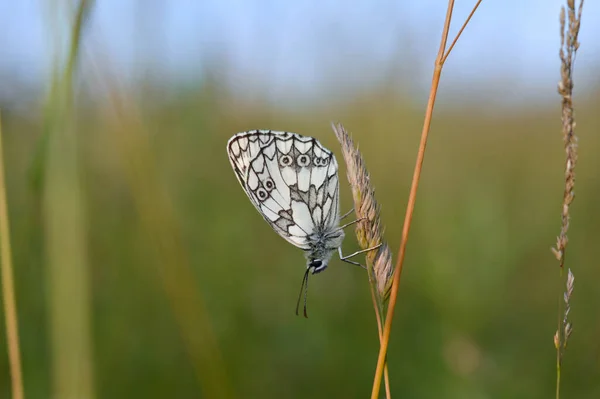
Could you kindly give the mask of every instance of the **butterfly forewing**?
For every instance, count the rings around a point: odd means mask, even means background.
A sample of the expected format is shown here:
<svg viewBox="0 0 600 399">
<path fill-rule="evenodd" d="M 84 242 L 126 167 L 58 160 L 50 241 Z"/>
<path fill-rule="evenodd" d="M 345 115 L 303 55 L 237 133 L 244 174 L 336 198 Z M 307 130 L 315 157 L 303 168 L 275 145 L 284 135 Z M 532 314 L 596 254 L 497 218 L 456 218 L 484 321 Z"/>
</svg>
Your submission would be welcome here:
<svg viewBox="0 0 600 399">
<path fill-rule="evenodd" d="M 231 164 L 242 187 L 259 212 L 278 234 L 296 246 L 305 249 L 309 249 L 309 237 L 317 231 L 326 231 L 337 227 L 339 223 L 338 207 L 339 201 L 338 165 L 332 152 L 323 147 L 316 139 L 292 133 L 255 130 L 236 134 L 228 141 L 228 153 Z"/>
</svg>

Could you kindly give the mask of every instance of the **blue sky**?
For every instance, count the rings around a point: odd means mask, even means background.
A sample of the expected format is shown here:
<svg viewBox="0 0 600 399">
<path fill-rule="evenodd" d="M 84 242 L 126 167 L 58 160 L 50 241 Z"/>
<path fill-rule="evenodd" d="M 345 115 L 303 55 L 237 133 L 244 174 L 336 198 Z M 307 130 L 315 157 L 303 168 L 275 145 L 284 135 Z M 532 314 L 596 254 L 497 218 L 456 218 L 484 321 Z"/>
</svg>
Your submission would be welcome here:
<svg viewBox="0 0 600 399">
<path fill-rule="evenodd" d="M 133 78 L 148 69 L 168 83 L 201 79 L 203 68 L 210 64 L 224 65 L 223 76 L 233 89 L 246 94 L 260 89 L 272 98 L 314 98 L 332 92 L 369 86 L 390 76 L 402 76 L 400 87 L 420 97 L 426 96 L 445 12 L 446 0 L 402 1 L 372 0 L 340 1 L 231 0 L 223 1 L 161 0 L 97 0 L 85 33 L 83 54 L 91 59 L 110 62 L 111 67 L 124 77 Z M 562 0 L 484 0 L 444 69 L 443 86 L 459 96 L 497 97 L 500 102 L 544 101 L 555 98 L 558 78 L 559 11 Z M 68 2 L 57 0 L 0 0 L 0 24 L 4 33 L 0 39 L 0 70 L 18 75 L 19 79 L 40 86 L 46 81 L 58 43 L 66 43 L 68 28 L 65 7 L 55 7 Z M 589 0 L 585 4 L 580 40 L 582 44 L 577 62 L 576 81 L 581 89 L 597 83 L 600 54 L 600 4 Z M 456 32 L 475 2 L 458 0 L 456 5 L 452 32 Z"/>
</svg>

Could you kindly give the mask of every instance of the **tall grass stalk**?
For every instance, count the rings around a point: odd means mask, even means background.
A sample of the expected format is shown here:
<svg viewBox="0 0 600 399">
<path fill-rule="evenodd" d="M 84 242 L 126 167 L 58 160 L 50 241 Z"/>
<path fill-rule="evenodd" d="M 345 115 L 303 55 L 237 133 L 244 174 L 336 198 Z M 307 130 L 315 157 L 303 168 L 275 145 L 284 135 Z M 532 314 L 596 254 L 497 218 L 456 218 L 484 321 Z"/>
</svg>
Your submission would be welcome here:
<svg viewBox="0 0 600 399">
<path fill-rule="evenodd" d="M 332 124 L 333 129 L 340 143 L 347 171 L 347 177 L 352 190 L 355 213 L 360 222 L 356 223 L 355 232 L 360 247 L 364 250 L 380 246 L 375 250 L 370 251 L 365 254 L 371 294 L 375 312 L 380 343 L 383 337 L 383 327 L 384 301 L 389 291 L 392 273 L 392 259 L 390 250 L 383 237 L 383 229 L 380 217 L 380 207 L 375 198 L 375 191 L 370 182 L 370 177 L 361 154 L 346 130 L 341 124 Z M 391 399 L 391 391 L 387 361 L 384 367 L 384 379 L 387 399 Z"/>
<path fill-rule="evenodd" d="M 561 45 L 559 55 L 561 62 L 561 79 L 558 86 L 558 92 L 561 97 L 562 113 L 562 130 L 564 146 L 566 155 L 564 176 L 565 182 L 562 205 L 560 234 L 557 238 L 556 246 L 552 250 L 559 264 L 559 276 L 560 283 L 558 309 L 558 324 L 554 339 L 556 351 L 556 398 L 560 398 L 561 371 L 562 361 L 568 340 L 572 332 L 572 324 L 568 318 L 570 310 L 570 301 L 574 285 L 574 275 L 569 268 L 565 283 L 565 256 L 568 239 L 567 234 L 570 222 L 570 206 L 574 199 L 575 171 L 578 156 L 577 149 L 577 137 L 575 133 L 575 125 L 573 98 L 573 70 L 576 53 L 579 47 L 578 37 L 584 0 L 581 0 L 576 10 L 576 0 L 567 0 L 567 7 L 562 6 L 560 14 L 560 29 Z M 567 285 L 563 292 L 563 284 Z"/>
<path fill-rule="evenodd" d="M 149 240 L 157 263 L 154 267 L 173 313 L 189 357 L 193 365 L 204 397 L 209 398 L 229 398 L 235 396 L 225 370 L 225 365 L 212 324 L 211 317 L 197 284 L 187 250 L 186 250 L 170 196 L 158 177 L 159 173 L 144 126 L 136 106 L 118 87 L 114 86 L 109 89 L 110 107 L 106 119 L 112 122 L 106 130 L 115 146 L 114 151 L 122 158 L 124 175 L 126 177 L 145 238 Z M 112 77 L 104 82 L 116 82 Z M 148 268 L 144 272 L 154 271 Z"/>
<path fill-rule="evenodd" d="M 48 270 L 49 314 L 51 338 L 53 397 L 94 398 L 93 357 L 91 330 L 90 278 L 87 245 L 87 220 L 85 203 L 81 185 L 78 134 L 75 128 L 73 106 L 73 82 L 78 59 L 82 31 L 86 15 L 90 9 L 93 2 L 82 0 L 77 5 L 70 35 L 70 45 L 64 69 L 60 72 L 54 71 L 50 94 L 46 105 L 43 138 L 47 144 L 44 149 L 43 203 L 47 266 Z"/>
<path fill-rule="evenodd" d="M 10 239 L 10 230 L 4 166 L 4 152 L 2 138 L 2 122 L 0 118 L 0 252 L 1 272 L 3 299 L 4 314 L 11 381 L 11 395 L 13 399 L 24 399 L 21 363 L 16 298 L 14 284 L 11 246 Z"/>
<path fill-rule="evenodd" d="M 408 200 L 397 261 L 395 266 L 388 306 L 377 363 L 373 385 L 371 399 L 378 399 L 382 376 L 386 360 L 394 312 L 397 301 L 400 280 L 410 228 L 416 201 L 416 196 L 418 188 L 433 111 L 443 65 L 450 52 L 481 2 L 479 0 L 459 31 L 450 48 L 446 52 L 446 47 L 453 9 L 454 1 L 449 0 L 439 49 L 435 64 L 429 98 L 426 110 L 419 148 Z"/>
</svg>

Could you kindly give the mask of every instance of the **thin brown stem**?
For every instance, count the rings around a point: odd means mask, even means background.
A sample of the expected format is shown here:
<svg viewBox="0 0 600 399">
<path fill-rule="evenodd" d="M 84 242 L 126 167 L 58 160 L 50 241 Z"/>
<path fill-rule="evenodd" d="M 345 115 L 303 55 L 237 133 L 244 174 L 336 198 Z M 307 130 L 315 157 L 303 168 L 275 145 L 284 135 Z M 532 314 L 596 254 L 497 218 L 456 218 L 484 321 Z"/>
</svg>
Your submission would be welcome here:
<svg viewBox="0 0 600 399">
<path fill-rule="evenodd" d="M 451 44 L 446 52 L 442 58 L 442 59 L 441 63 L 444 64 L 447 58 L 451 52 L 461 35 L 464 30 L 468 24 L 482 1 L 483 0 L 478 0 L 476 4 L 473 8 L 471 12 L 463 24 L 461 28 L 453 40 Z"/>
<path fill-rule="evenodd" d="M 385 297 L 391 282 L 392 260 L 390 251 L 383 238 L 381 224 L 379 216 L 379 206 L 375 198 L 374 190 L 370 183 L 370 178 L 363 159 L 349 134 L 341 124 L 332 124 L 333 129 L 340 143 L 347 169 L 347 175 L 352 191 L 354 203 L 354 209 L 358 218 L 361 222 L 356 225 L 355 233 L 359 244 L 363 251 L 368 251 L 366 255 L 368 276 L 372 299 L 377 321 L 378 335 L 381 344 L 382 339 L 383 311 L 383 301 L 381 297 Z M 391 395 L 388 368 L 386 363 L 384 369 L 386 389 L 386 397 L 390 399 Z M 369 250 L 378 248 L 374 251 Z"/>
<path fill-rule="evenodd" d="M 0 250 L 2 285 L 4 310 L 9 363 L 11 379 L 11 390 L 13 399 L 23 399 L 24 395 L 23 391 L 18 324 L 14 284 L 12 259 L 9 229 L 8 211 L 5 180 L 1 124 L 0 119 Z"/>
<path fill-rule="evenodd" d="M 382 331 L 383 326 L 382 325 L 382 317 L 376 294 L 375 288 L 371 283 L 371 294 L 377 322 L 379 341 L 380 339 L 380 346 L 383 338 Z M 389 376 L 388 365 L 386 360 L 384 367 L 384 380 L 386 395 L 386 399 L 391 399 L 391 390 Z"/>
<path fill-rule="evenodd" d="M 372 391 L 371 399 L 378 399 L 383 371 L 386 359 L 394 312 L 397 301 L 400 280 L 406 248 L 416 200 L 416 196 L 418 188 L 432 116 L 443 64 L 443 59 L 452 15 L 454 0 L 449 0 L 440 46 L 434 69 L 430 94 L 426 111 L 416 163 L 412 180 L 406 212 L 398 256 L 392 284 L 389 302 L 377 364 Z"/>
</svg>

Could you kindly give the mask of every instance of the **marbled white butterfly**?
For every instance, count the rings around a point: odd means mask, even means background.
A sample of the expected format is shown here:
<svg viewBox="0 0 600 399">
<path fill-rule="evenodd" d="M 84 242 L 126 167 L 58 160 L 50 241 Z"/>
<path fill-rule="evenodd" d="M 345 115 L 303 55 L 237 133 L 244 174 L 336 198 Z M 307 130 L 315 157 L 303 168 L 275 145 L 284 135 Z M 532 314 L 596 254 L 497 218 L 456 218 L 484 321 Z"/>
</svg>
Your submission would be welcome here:
<svg viewBox="0 0 600 399">
<path fill-rule="evenodd" d="M 242 187 L 258 211 L 274 230 L 283 238 L 306 252 L 307 264 L 296 309 L 297 315 L 303 287 L 304 289 L 304 314 L 306 318 L 306 298 L 309 272 L 315 274 L 325 270 L 333 253 L 337 250 L 341 260 L 360 266 L 360 264 L 349 260 L 353 256 L 378 247 L 356 252 L 348 256 L 342 256 L 341 247 L 344 236 L 343 228 L 358 221 L 352 222 L 340 227 L 338 165 L 333 153 L 321 145 L 316 139 L 288 132 L 278 132 L 267 130 L 255 130 L 236 134 L 228 141 L 227 150 L 232 167 Z"/>
</svg>

